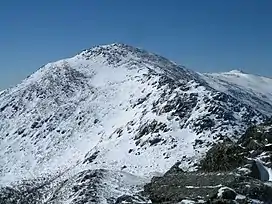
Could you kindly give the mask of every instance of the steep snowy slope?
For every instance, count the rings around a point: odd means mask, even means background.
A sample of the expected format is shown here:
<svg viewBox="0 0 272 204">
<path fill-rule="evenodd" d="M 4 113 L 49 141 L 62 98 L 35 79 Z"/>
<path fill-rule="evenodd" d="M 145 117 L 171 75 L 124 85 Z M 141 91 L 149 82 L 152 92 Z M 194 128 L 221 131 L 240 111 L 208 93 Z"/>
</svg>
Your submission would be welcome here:
<svg viewBox="0 0 272 204">
<path fill-rule="evenodd" d="M 270 78 L 248 74 L 241 71 L 235 70 L 231 70 L 233 71 L 220 73 L 204 74 L 204 78 L 211 86 L 220 91 L 225 92 L 231 95 L 256 108 L 261 108 L 264 113 L 272 113 L 272 79 Z"/>
<path fill-rule="evenodd" d="M 103 168 L 117 171 L 121 170 L 144 177 L 156 172 L 163 173 L 179 159 L 184 168 L 193 169 L 195 164 L 212 144 L 227 137 L 234 139 L 250 125 L 261 121 L 271 114 L 268 103 L 260 103 L 253 106 L 248 103 L 248 95 L 239 97 L 231 92 L 227 94 L 217 90 L 206 82 L 206 76 L 210 79 L 210 75 L 200 75 L 175 64 L 160 56 L 129 46 L 121 44 L 111 44 L 86 50 L 71 58 L 47 64 L 15 87 L 4 91 L 0 96 L 0 184 L 4 185 L 14 181 L 63 172 L 67 172 L 67 178 L 86 169 L 96 169 Z M 226 87 L 221 82 L 217 85 Z"/>
<path fill-rule="evenodd" d="M 51 177 L 53 176 L 34 179 L 20 182 L 8 187 L 0 188 L 0 204 L 11 204 L 15 203 L 24 204 L 66 204 L 70 203 L 77 204 L 114 204 L 121 203 L 117 201 L 129 198 L 130 197 L 134 200 L 139 201 L 146 200 L 140 203 L 147 203 L 148 199 L 133 193 L 142 189 L 146 181 L 140 178 L 125 172 L 117 171 L 113 171 L 102 169 L 96 169 L 94 170 L 85 170 L 65 178 L 65 176 Z"/>
</svg>

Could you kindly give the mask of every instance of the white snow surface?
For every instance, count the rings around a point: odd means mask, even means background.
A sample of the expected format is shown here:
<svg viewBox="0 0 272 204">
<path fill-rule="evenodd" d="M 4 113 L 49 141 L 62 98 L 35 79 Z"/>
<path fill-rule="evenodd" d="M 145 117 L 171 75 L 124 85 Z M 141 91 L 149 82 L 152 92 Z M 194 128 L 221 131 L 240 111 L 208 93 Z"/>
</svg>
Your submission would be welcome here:
<svg viewBox="0 0 272 204">
<path fill-rule="evenodd" d="M 191 200 L 187 200 L 185 199 L 180 202 L 177 204 L 194 204 L 195 202 Z"/>
<path fill-rule="evenodd" d="M 47 64 L 15 87 L 4 91 L 0 96 L 0 185 L 6 185 L 17 180 L 35 178 L 43 175 L 52 174 L 69 170 L 71 175 L 86 169 L 95 169 L 102 168 L 114 170 L 121 170 L 138 176 L 150 178 L 151 175 L 164 173 L 178 160 L 182 160 L 181 167 L 189 170 L 194 169 L 194 163 L 198 161 L 216 139 L 216 135 L 226 135 L 230 137 L 236 132 L 245 130 L 248 120 L 243 118 L 247 116 L 256 121 L 262 121 L 263 117 L 271 113 L 265 112 L 267 104 L 252 108 L 244 104 L 245 98 L 231 99 L 236 102 L 218 100 L 214 98 L 222 94 L 219 89 L 223 91 L 227 87 L 226 81 L 231 82 L 227 85 L 232 87 L 240 87 L 258 94 L 272 101 L 271 89 L 272 81 L 266 78 L 237 73 L 225 74 L 200 75 L 175 64 L 162 57 L 131 47 L 119 44 L 112 45 L 100 46 L 82 52 L 74 57 Z M 215 122 L 213 126 L 205 129 L 200 129 L 203 119 Z M 233 123 L 221 116 L 225 111 L 231 112 Z M 195 140 L 201 140 L 205 145 L 200 145 L 195 148 Z M 173 105 L 171 111 L 165 111 L 168 105 Z M 248 115 L 248 109 L 252 110 L 252 115 Z M 213 88 L 209 87 L 206 81 L 210 82 Z M 240 110 L 232 111 L 231 106 Z M 182 110 L 182 104 L 187 106 Z M 166 82 L 160 83 L 163 78 Z M 180 108 L 175 113 L 175 108 Z M 214 110 L 220 110 L 219 114 Z M 152 126 L 154 120 L 156 125 Z M 162 126 L 167 128 L 158 128 Z"/>
<path fill-rule="evenodd" d="M 269 176 L 268 181 L 272 182 L 272 169 L 267 167 L 265 167 L 267 172 L 268 172 Z"/>
<path fill-rule="evenodd" d="M 264 77 L 246 73 L 238 70 L 231 70 L 233 71 L 218 73 L 210 73 L 202 74 L 203 78 L 214 88 L 220 91 L 225 92 L 240 98 L 245 102 L 251 105 L 255 103 L 255 107 L 258 107 L 258 102 L 264 104 L 263 112 L 271 112 L 272 98 L 272 78 Z"/>
</svg>

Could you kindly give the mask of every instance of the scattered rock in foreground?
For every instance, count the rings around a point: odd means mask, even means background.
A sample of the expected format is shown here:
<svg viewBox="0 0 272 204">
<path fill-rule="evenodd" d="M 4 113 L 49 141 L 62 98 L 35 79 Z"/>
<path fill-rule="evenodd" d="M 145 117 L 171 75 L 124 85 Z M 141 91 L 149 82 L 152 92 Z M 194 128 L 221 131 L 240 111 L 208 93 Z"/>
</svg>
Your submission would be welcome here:
<svg viewBox="0 0 272 204">
<path fill-rule="evenodd" d="M 194 172 L 185 172 L 179 168 L 179 163 L 177 163 L 167 172 L 161 177 L 154 177 L 149 184 L 145 185 L 144 190 L 149 196 L 152 203 L 159 204 L 183 204 L 196 204 L 200 203 L 215 204 L 232 204 L 265 203 L 272 203 L 272 170 L 270 167 L 272 167 L 272 122 L 267 123 L 249 128 L 243 136 L 237 142 L 227 141 L 217 144 L 208 151 L 205 158 L 200 162 L 198 171 Z"/>
<path fill-rule="evenodd" d="M 149 195 L 149 197 L 152 203 L 169 204 L 179 203 L 183 200 L 190 200 L 195 203 L 232 203 L 236 203 L 240 204 L 249 203 L 254 200 L 258 200 L 264 203 L 272 203 L 272 185 L 250 177 L 246 177 L 230 172 L 218 173 L 182 172 L 175 174 L 168 174 L 161 177 L 154 177 L 150 183 L 146 185 L 144 189 Z"/>
</svg>

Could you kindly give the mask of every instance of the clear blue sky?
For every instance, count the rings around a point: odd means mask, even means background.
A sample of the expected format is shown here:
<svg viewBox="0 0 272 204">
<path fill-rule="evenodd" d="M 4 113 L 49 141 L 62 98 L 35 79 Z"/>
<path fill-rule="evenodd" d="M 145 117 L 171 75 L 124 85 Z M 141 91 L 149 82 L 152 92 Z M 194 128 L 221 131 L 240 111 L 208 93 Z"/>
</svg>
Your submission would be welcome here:
<svg viewBox="0 0 272 204">
<path fill-rule="evenodd" d="M 121 42 L 144 48 L 165 56 L 196 71 L 205 72 L 216 72 L 234 69 L 242 69 L 247 72 L 268 76 L 272 76 L 272 1 L 268 0 L 132 0 L 59 0 L 52 1 L 22 0 L 10 0 L 0 2 L 0 89 L 8 87 L 17 83 L 26 76 L 38 69 L 43 64 L 66 57 L 72 56 L 83 49 L 96 45 L 117 42 Z"/>
</svg>

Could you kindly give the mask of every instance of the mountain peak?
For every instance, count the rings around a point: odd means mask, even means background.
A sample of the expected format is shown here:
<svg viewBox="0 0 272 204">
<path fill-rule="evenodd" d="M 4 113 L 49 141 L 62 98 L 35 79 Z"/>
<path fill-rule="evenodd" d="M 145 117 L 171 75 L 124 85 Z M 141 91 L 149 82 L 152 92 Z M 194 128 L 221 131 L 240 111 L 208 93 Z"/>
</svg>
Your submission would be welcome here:
<svg viewBox="0 0 272 204">
<path fill-rule="evenodd" d="M 100 45 L 96 47 L 112 48 L 135 48 L 133 49 L 137 48 L 133 46 L 128 44 L 115 42 L 115 43 Z"/>
<path fill-rule="evenodd" d="M 245 72 L 239 69 L 236 69 L 232 70 L 226 73 L 233 74 L 247 74 Z"/>
<path fill-rule="evenodd" d="M 161 63 L 166 64 L 176 64 L 161 56 L 151 52 L 149 52 L 143 49 L 126 44 L 122 43 L 112 43 L 114 44 L 101 45 L 90 48 L 85 50 L 78 55 L 82 56 L 87 58 L 85 59 L 90 59 L 94 58 L 101 57 L 107 60 L 109 64 L 119 63 L 120 62 L 127 61 L 131 61 L 146 62 L 150 63 L 151 62 L 161 64 Z"/>
<path fill-rule="evenodd" d="M 112 44 L 96 46 L 92 48 L 85 50 L 75 57 L 85 60 L 89 61 L 98 62 L 99 64 L 103 64 L 110 65 L 110 67 L 118 67 L 120 66 L 124 67 L 126 65 L 127 68 L 132 69 L 136 68 L 139 69 L 147 69 L 158 74 L 165 74 L 171 78 L 190 80 L 193 78 L 199 78 L 197 74 L 194 72 L 185 68 L 185 67 L 177 64 L 164 57 L 154 53 L 146 51 L 146 50 L 129 45 L 121 43 L 114 43 Z"/>
<path fill-rule="evenodd" d="M 113 44 L 108 44 L 95 46 L 85 50 L 80 54 L 95 53 L 101 54 L 106 53 L 110 53 L 114 52 L 120 54 L 130 53 L 135 52 L 133 53 L 142 52 L 148 53 L 148 52 L 139 48 L 134 47 L 130 45 L 122 43 L 111 43 Z"/>
</svg>

